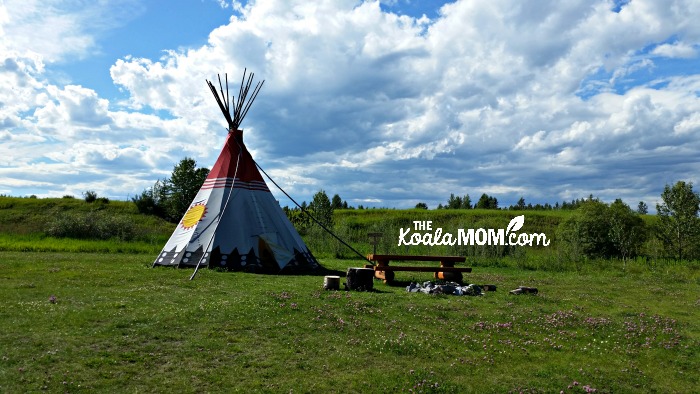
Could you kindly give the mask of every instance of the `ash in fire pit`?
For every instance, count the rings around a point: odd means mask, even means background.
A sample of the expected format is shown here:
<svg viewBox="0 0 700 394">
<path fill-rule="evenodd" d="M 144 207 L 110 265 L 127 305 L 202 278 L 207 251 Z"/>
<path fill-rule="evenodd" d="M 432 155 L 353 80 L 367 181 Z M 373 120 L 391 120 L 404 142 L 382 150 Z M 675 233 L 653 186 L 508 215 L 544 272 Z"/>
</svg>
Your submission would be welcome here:
<svg viewBox="0 0 700 394">
<path fill-rule="evenodd" d="M 461 285 L 455 282 L 447 282 L 443 284 L 439 284 L 427 281 L 421 284 L 417 283 L 412 283 L 405 288 L 409 292 L 421 292 L 427 294 L 440 294 L 464 296 L 479 296 L 484 294 L 484 290 L 481 286 L 474 284 Z"/>
</svg>

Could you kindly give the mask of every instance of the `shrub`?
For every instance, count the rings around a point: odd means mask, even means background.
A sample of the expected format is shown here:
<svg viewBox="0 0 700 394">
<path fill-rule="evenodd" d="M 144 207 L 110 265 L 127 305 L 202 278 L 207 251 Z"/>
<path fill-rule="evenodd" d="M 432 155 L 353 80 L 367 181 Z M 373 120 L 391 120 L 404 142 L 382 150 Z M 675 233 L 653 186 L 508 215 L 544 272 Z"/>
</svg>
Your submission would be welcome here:
<svg viewBox="0 0 700 394">
<path fill-rule="evenodd" d="M 90 203 L 94 202 L 97 198 L 97 194 L 95 191 L 89 190 L 83 193 L 84 198 L 85 202 Z"/>
<path fill-rule="evenodd" d="M 557 236 L 562 242 L 562 247 L 571 259 L 578 260 L 584 257 L 601 258 L 619 257 L 626 259 L 636 255 L 646 239 L 647 230 L 644 221 L 622 201 L 618 199 L 609 206 L 599 201 L 590 199 L 581 204 L 574 214 L 561 222 L 557 230 Z"/>
<path fill-rule="evenodd" d="M 697 215 L 700 211 L 700 194 L 694 192 L 692 183 L 687 183 L 679 180 L 674 186 L 666 185 L 662 194 L 662 203 L 656 205 L 658 216 L 660 220 L 657 229 L 657 235 L 663 242 L 669 253 L 679 260 L 692 256 L 700 234 L 700 219 Z"/>
<path fill-rule="evenodd" d="M 157 181 L 152 188 L 144 190 L 140 195 L 136 196 L 131 199 L 138 209 L 139 213 L 158 216 L 162 218 L 166 218 L 165 207 L 165 197 L 164 186 L 162 182 Z"/>
<path fill-rule="evenodd" d="M 104 240 L 114 238 L 127 241 L 135 238 L 137 234 L 137 230 L 135 224 L 127 217 L 119 215 L 110 214 L 99 211 L 91 211 L 93 212 L 81 213 L 73 212 L 56 218 L 48 224 L 47 234 L 51 236 L 65 238 L 92 239 L 99 239 Z"/>
</svg>

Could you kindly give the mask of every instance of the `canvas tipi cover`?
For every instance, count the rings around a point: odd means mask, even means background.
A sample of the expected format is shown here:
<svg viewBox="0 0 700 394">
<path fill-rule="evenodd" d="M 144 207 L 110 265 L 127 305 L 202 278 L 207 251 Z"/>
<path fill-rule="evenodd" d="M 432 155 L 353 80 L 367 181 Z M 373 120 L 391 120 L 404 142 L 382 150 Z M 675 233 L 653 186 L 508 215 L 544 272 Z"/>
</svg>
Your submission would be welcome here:
<svg viewBox="0 0 700 394">
<path fill-rule="evenodd" d="M 254 272 L 279 272 L 283 270 L 316 268 L 318 263 L 269 190 L 242 138 L 242 130 L 237 128 L 262 84 L 258 83 L 249 101 L 243 106 L 252 78 L 251 73 L 247 83 L 243 84 L 231 118 L 228 99 L 222 94 L 221 100 L 211 82 L 207 81 L 229 123 L 229 132 L 223 149 L 201 188 L 153 265 L 188 267 L 205 266 L 235 270 L 244 270 Z"/>
</svg>

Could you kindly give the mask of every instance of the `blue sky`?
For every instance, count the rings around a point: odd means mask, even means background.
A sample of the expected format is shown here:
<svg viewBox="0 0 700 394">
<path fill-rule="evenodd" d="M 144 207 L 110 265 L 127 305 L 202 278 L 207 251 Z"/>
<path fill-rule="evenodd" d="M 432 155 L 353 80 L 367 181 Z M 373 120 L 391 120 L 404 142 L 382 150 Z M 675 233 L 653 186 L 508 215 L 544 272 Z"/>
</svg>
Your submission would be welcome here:
<svg viewBox="0 0 700 394">
<path fill-rule="evenodd" d="M 641 200 L 653 208 L 665 184 L 683 180 L 697 184 L 700 165 L 700 28 L 693 17 L 700 14 L 698 1 L 600 0 L 522 2 L 518 0 L 468 1 L 251 1 L 244 3 L 220 0 L 95 2 L 8 0 L 0 1 L 0 194 L 50 196 L 79 195 L 87 189 L 115 199 L 127 199 L 170 173 L 174 164 L 187 155 L 208 168 L 214 163 L 225 137 L 224 121 L 204 81 L 226 71 L 236 81 L 245 66 L 267 82 L 243 125 L 247 145 L 257 160 L 295 199 L 308 201 L 317 190 L 339 195 L 353 205 L 406 208 L 425 201 L 432 209 L 453 193 L 477 199 L 483 192 L 497 197 L 502 206 L 515 203 L 521 196 L 531 203 L 555 202 L 594 195 L 608 202 L 620 197 L 633 207 Z M 282 204 L 290 203 L 276 192 Z"/>
<path fill-rule="evenodd" d="M 109 69 L 116 59 L 128 56 L 157 59 L 164 55 L 164 51 L 170 49 L 187 48 L 205 45 L 209 33 L 215 28 L 228 22 L 232 12 L 232 8 L 224 9 L 215 0 L 191 0 L 174 3 L 166 0 L 150 0 L 146 2 L 125 3 L 118 9 L 123 15 L 113 28 L 99 34 L 96 46 L 90 55 L 80 59 L 62 61 L 55 66 L 54 70 L 72 83 L 90 87 L 99 92 L 101 96 L 111 100 L 123 98 L 110 77 Z"/>
</svg>

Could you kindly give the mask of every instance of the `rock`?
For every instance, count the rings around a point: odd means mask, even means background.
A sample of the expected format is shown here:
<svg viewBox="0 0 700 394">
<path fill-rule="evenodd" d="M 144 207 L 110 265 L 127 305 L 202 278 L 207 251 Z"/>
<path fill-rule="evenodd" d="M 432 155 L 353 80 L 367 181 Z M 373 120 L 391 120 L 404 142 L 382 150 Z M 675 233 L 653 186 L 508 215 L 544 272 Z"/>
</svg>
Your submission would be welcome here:
<svg viewBox="0 0 700 394">
<path fill-rule="evenodd" d="M 520 288 L 510 291 L 510 294 L 516 295 L 525 294 L 538 294 L 538 289 L 533 287 L 521 286 L 518 287 Z"/>
<path fill-rule="evenodd" d="M 519 288 L 523 291 L 523 293 L 533 294 L 537 294 L 538 293 L 538 289 L 533 287 L 520 286 Z"/>
</svg>

